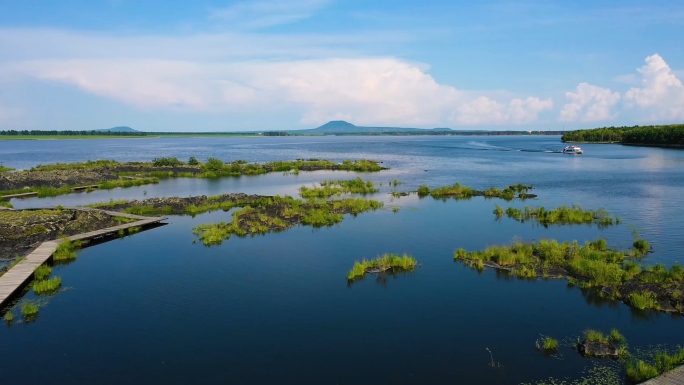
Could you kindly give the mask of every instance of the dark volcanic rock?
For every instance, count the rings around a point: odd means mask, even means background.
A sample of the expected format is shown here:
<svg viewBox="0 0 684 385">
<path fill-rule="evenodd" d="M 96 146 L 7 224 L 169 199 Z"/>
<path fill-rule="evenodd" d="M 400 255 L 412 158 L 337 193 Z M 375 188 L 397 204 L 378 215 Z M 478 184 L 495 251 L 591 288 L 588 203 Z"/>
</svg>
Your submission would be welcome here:
<svg viewBox="0 0 684 385">
<path fill-rule="evenodd" d="M 92 170 L 65 170 L 43 171 L 20 171 L 0 174 L 0 191 L 9 190 L 16 190 L 28 187 L 47 187 L 60 188 L 58 187 L 86 184 L 95 184 L 99 182 L 117 179 L 119 177 L 104 169 L 96 169 Z"/>
<path fill-rule="evenodd" d="M 577 345 L 579 353 L 583 356 L 599 357 L 610 358 L 619 358 L 619 348 L 611 343 L 609 342 L 593 341 L 585 340 Z"/>
<path fill-rule="evenodd" d="M 113 226 L 120 224 L 109 215 L 97 210 L 44 209 L 40 210 L 16 210 L 0 212 L 0 259 L 11 259 L 17 256 L 23 256 L 28 254 L 44 241 L 53 240 L 63 236 L 68 236 Z"/>
</svg>

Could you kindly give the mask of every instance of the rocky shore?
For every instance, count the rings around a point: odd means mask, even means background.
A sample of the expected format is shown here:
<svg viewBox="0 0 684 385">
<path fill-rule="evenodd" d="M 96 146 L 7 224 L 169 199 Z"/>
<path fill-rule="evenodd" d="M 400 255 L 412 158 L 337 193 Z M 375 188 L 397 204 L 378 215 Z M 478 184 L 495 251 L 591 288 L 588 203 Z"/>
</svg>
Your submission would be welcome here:
<svg viewBox="0 0 684 385">
<path fill-rule="evenodd" d="M 142 200 L 116 201 L 99 203 L 91 206 L 96 208 L 115 211 L 130 211 L 133 213 L 140 213 L 144 210 L 146 214 L 170 214 L 179 215 L 196 213 L 225 208 L 230 208 L 240 206 L 246 206 L 261 199 L 266 199 L 270 197 L 240 193 L 231 193 L 217 196 L 204 196 L 150 198 Z M 197 212 L 193 211 L 189 212 L 188 207 L 198 208 Z M 206 207 L 208 210 L 201 210 Z"/>
<path fill-rule="evenodd" d="M 0 191 L 18 190 L 26 188 L 45 187 L 59 188 L 66 186 L 72 186 L 94 184 L 105 181 L 120 179 L 111 170 L 105 169 L 93 169 L 89 170 L 64 170 L 42 171 L 20 171 L 4 173 L 0 174 Z"/>
<path fill-rule="evenodd" d="M 0 261 L 6 261 L 27 255 L 43 242 L 81 233 L 119 225 L 128 219 L 113 217 L 98 210 L 52 209 L 40 209 L 38 210 L 10 210 L 0 211 Z"/>
</svg>

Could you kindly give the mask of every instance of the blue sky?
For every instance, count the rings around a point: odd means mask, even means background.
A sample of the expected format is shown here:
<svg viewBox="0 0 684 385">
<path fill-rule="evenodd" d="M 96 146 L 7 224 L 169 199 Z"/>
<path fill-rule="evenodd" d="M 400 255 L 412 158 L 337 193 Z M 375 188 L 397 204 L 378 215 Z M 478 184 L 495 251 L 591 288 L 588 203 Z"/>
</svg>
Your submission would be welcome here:
<svg viewBox="0 0 684 385">
<path fill-rule="evenodd" d="M 126 125 L 145 131 L 232 131 L 312 128 L 331 120 L 343 119 L 359 125 L 507 130 L 588 128 L 609 125 L 680 123 L 684 120 L 684 31 L 684 4 L 672 1 L 446 1 L 268 0 L 252 1 L 64 0 L 58 1 L 0 0 L 0 129 L 95 129 Z"/>
</svg>

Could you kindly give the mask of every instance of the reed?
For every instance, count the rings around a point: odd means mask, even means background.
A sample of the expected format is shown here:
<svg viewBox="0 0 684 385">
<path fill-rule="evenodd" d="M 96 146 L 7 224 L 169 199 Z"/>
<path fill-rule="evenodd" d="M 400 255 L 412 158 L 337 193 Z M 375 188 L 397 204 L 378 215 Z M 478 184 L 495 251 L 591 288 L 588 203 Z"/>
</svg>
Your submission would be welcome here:
<svg viewBox="0 0 684 385">
<path fill-rule="evenodd" d="M 416 262 L 414 258 L 406 254 L 400 256 L 396 254 L 388 254 L 386 253 L 372 260 L 363 259 L 362 261 L 356 261 L 346 277 L 350 281 L 358 280 L 363 278 L 367 272 L 372 271 L 383 272 L 388 270 L 392 272 L 411 271 L 415 268 Z"/>
<path fill-rule="evenodd" d="M 541 345 L 544 351 L 550 353 L 557 351 L 559 344 L 558 340 L 554 339 L 554 338 L 546 336 L 545 336 L 540 340 L 542 341 Z"/>
<path fill-rule="evenodd" d="M 600 227 L 605 227 L 615 225 L 620 223 L 619 218 L 613 217 L 604 209 L 592 210 L 583 210 L 580 206 L 576 205 L 569 207 L 564 205 L 554 209 L 548 210 L 544 207 L 533 207 L 527 206 L 522 210 L 510 207 L 505 211 L 506 215 L 510 218 L 520 222 L 533 221 L 537 222 L 545 226 L 552 225 L 585 224 L 595 224 Z M 498 217 L 503 216 L 503 209 L 498 206 L 494 213 Z"/>
<path fill-rule="evenodd" d="M 76 250 L 80 249 L 82 244 L 78 241 L 72 241 L 68 239 L 64 239 L 58 246 L 56 250 L 53 254 L 53 260 L 57 261 L 72 260 L 76 258 Z"/>
<path fill-rule="evenodd" d="M 42 295 L 51 294 L 57 291 L 61 285 L 61 277 L 54 277 L 50 279 L 34 282 L 33 287 L 34 293 L 37 295 Z"/>
<path fill-rule="evenodd" d="M 304 201 L 288 197 L 274 196 L 276 197 L 264 197 L 246 202 L 241 202 L 248 206 L 235 212 L 231 223 L 206 224 L 194 228 L 193 232 L 207 246 L 219 244 L 233 235 L 239 236 L 263 234 L 285 230 L 297 224 L 307 225 L 314 227 L 330 226 L 342 222 L 344 214 L 356 215 L 360 213 L 382 207 L 382 202 L 357 198 L 350 198 L 329 201 L 311 199 Z"/>
<path fill-rule="evenodd" d="M 634 383 L 639 383 L 655 377 L 665 372 L 676 368 L 684 363 L 684 348 L 679 348 L 673 352 L 663 351 L 656 353 L 652 364 L 639 359 L 628 361 L 626 367 L 626 375 L 628 380 Z"/>
<path fill-rule="evenodd" d="M 604 238 L 580 245 L 577 241 L 560 243 L 555 240 L 542 240 L 536 243 L 513 242 L 510 246 L 490 246 L 483 250 L 470 252 L 462 248 L 454 250 L 454 259 L 462 261 L 466 265 L 480 270 L 484 265 L 509 271 L 512 275 L 524 278 L 547 277 L 552 274 L 555 278 L 565 278 L 584 288 L 607 288 L 612 298 L 621 300 L 634 308 L 662 310 L 660 303 L 670 302 L 675 311 L 684 313 L 684 291 L 680 286 L 684 278 L 684 267 L 676 264 L 667 269 L 664 265 L 658 264 L 648 267 L 642 267 L 633 260 L 634 254 L 630 251 L 621 251 L 608 249 Z"/>
<path fill-rule="evenodd" d="M 429 187 L 425 185 L 418 186 L 417 193 L 419 197 L 424 197 L 429 195 L 430 193 L 430 189 Z"/>
<path fill-rule="evenodd" d="M 40 265 L 34 272 L 34 278 L 37 280 L 43 280 L 49 277 L 52 271 L 51 267 L 47 265 Z"/>
<path fill-rule="evenodd" d="M 161 215 L 168 215 L 173 213 L 173 208 L 170 206 L 161 206 L 157 207 L 153 206 L 133 206 L 124 209 L 123 211 L 126 213 L 131 214 L 144 216 Z"/>
<path fill-rule="evenodd" d="M 27 321 L 33 320 L 37 317 L 39 310 L 39 306 L 35 303 L 30 301 L 26 301 L 22 303 L 21 308 L 21 312 L 22 318 Z"/>
<path fill-rule="evenodd" d="M 630 305 L 636 308 L 641 310 L 648 309 L 659 309 L 660 307 L 656 294 L 652 292 L 646 290 L 641 292 L 634 292 L 629 294 L 628 298 Z"/>
<path fill-rule="evenodd" d="M 372 181 L 363 181 L 360 177 L 352 180 L 329 180 L 321 182 L 319 187 L 315 186 L 311 188 L 304 186 L 300 188 L 300 195 L 304 198 L 326 198 L 335 195 L 341 195 L 346 193 L 363 194 L 367 194 L 374 193 L 379 191 L 374 185 Z"/>
</svg>

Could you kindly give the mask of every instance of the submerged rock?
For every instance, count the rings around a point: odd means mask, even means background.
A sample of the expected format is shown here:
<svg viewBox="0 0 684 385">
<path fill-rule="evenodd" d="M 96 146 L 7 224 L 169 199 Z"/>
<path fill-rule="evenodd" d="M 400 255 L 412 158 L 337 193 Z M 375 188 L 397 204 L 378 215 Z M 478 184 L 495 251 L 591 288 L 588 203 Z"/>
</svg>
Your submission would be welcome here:
<svg viewBox="0 0 684 385">
<path fill-rule="evenodd" d="M 577 345 L 578 350 L 581 355 L 587 357 L 614 358 L 618 358 L 620 354 L 620 350 L 619 347 L 610 342 L 604 341 L 590 341 L 585 339 Z"/>
</svg>

